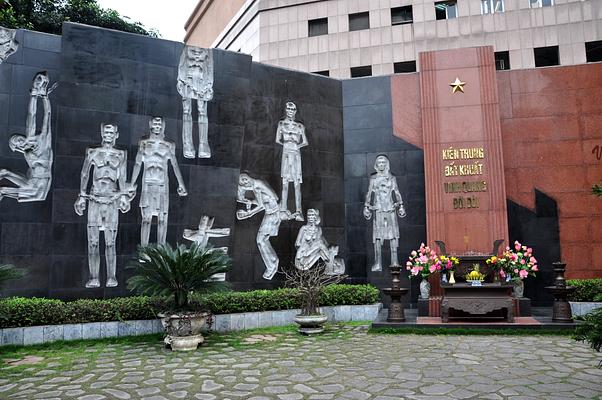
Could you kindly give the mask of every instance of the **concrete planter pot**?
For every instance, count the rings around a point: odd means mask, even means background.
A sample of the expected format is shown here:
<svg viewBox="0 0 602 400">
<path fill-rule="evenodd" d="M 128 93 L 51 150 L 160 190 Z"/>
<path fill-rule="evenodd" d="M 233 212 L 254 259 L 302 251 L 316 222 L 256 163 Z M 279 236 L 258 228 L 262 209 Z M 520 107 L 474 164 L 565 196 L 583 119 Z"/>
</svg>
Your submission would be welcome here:
<svg viewBox="0 0 602 400">
<path fill-rule="evenodd" d="M 298 329 L 300 333 L 308 335 L 320 333 L 324 331 L 324 325 L 328 319 L 327 315 L 322 314 L 314 315 L 302 315 L 300 314 L 295 316 L 294 321 L 299 325 Z"/>
<path fill-rule="evenodd" d="M 602 302 L 570 302 L 571 311 L 573 316 L 579 316 L 584 315 L 598 308 L 602 308 Z"/>
<path fill-rule="evenodd" d="M 164 341 L 166 345 L 170 347 L 173 351 L 193 351 L 197 349 L 198 345 L 204 341 L 201 331 L 205 325 L 209 314 L 205 312 L 189 312 L 191 313 L 182 312 L 184 313 L 162 314 L 157 315 L 161 318 L 161 322 L 166 334 Z"/>
</svg>

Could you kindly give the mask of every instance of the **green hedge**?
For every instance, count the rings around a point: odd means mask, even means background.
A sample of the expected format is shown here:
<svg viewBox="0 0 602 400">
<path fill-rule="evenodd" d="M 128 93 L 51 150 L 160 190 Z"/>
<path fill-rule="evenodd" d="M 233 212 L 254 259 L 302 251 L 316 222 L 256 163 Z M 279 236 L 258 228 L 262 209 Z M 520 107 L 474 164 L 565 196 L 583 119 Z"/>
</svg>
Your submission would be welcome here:
<svg viewBox="0 0 602 400">
<path fill-rule="evenodd" d="M 602 295 L 602 279 L 575 279 L 573 280 L 567 280 L 567 285 L 574 286 L 578 289 L 569 296 L 569 301 L 578 301 L 585 302 L 598 301 Z"/>
<path fill-rule="evenodd" d="M 127 320 L 154 319 L 157 313 L 171 307 L 171 303 L 164 298 L 138 296 L 101 300 L 93 300 L 85 299 L 68 302 L 58 300 L 39 298 L 10 298 L 0 300 L 0 328 L 77 323 Z M 195 308 L 211 310 L 215 314 L 250 312 L 299 308 L 301 303 L 300 294 L 296 289 L 259 290 L 246 292 L 226 292 L 196 297 L 191 300 Z M 371 285 L 331 285 L 326 288 L 322 296 L 321 306 L 373 304 L 379 300 L 379 290 Z"/>
</svg>

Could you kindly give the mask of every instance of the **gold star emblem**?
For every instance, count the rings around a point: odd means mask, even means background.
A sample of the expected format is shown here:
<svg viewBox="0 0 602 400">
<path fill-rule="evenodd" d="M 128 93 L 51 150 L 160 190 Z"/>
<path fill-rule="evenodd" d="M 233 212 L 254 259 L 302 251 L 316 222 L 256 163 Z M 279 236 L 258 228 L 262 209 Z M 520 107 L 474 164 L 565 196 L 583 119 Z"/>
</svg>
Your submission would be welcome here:
<svg viewBox="0 0 602 400">
<path fill-rule="evenodd" d="M 467 82 L 462 82 L 457 76 L 455 80 L 455 81 L 449 84 L 452 88 L 452 93 L 455 93 L 459 91 L 463 93 L 464 93 L 464 86 L 466 83 Z"/>
</svg>

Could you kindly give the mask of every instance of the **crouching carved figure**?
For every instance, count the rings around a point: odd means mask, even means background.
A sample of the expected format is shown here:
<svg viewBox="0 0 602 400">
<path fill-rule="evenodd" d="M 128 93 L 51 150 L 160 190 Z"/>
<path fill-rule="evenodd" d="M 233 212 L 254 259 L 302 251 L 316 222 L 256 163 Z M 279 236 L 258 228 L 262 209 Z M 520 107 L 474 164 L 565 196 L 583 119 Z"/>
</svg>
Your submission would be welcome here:
<svg viewBox="0 0 602 400">
<path fill-rule="evenodd" d="M 328 275 L 342 275 L 345 271 L 344 261 L 337 256 L 339 248 L 338 246 L 329 246 L 327 241 L 324 239 L 320 225 L 321 221 L 319 211 L 315 209 L 309 209 L 307 212 L 307 224 L 301 227 L 297 237 L 295 245 L 297 249 L 295 260 L 295 266 L 301 270 L 309 270 L 317 261 L 322 260 L 325 264 L 325 273 Z"/>
<path fill-rule="evenodd" d="M 282 220 L 287 220 L 291 218 L 290 212 L 286 211 L 281 211 L 277 196 L 273 189 L 271 189 L 267 183 L 259 179 L 251 178 L 247 173 L 241 173 L 239 179 L 237 201 L 245 205 L 246 209 L 237 211 L 236 215 L 238 220 L 247 219 L 264 210 L 265 213 L 257 234 L 256 241 L 260 253 L 266 267 L 266 270 L 263 275 L 264 279 L 271 280 L 277 271 L 279 263 L 279 259 L 269 240 L 270 237 L 277 236 L 279 232 L 279 228 Z M 255 198 L 251 199 L 246 197 L 246 192 L 251 192 Z"/>
</svg>

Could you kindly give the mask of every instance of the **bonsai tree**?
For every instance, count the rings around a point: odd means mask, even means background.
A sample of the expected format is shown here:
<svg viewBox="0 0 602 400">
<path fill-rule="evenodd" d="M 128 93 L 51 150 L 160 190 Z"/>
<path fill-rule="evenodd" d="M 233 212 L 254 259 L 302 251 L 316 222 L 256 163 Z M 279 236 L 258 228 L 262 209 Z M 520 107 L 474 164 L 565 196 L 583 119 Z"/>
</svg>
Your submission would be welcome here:
<svg viewBox="0 0 602 400">
<path fill-rule="evenodd" d="M 189 248 L 182 244 L 173 249 L 169 244 L 140 246 L 138 250 L 138 255 L 128 266 L 136 270 L 135 275 L 128 280 L 128 288 L 138 293 L 148 295 L 168 296 L 174 300 L 174 311 L 158 314 L 166 333 L 165 342 L 172 350 L 187 351 L 195 350 L 204 340 L 201 331 L 210 313 L 191 309 L 190 298 L 191 293 L 204 294 L 224 290 L 228 287 L 227 283 L 217 279 L 216 274 L 223 274 L 230 268 L 231 260 L 222 250 L 209 247 L 204 247 L 194 243 Z"/>
<path fill-rule="evenodd" d="M 216 280 L 212 277 L 217 274 L 224 273 L 230 268 L 231 260 L 223 251 L 209 247 L 201 247 L 194 242 L 189 248 L 181 244 L 174 248 L 167 244 L 153 244 L 138 247 L 138 256 L 129 263 L 128 268 L 135 268 L 135 275 L 128 280 L 128 289 L 144 295 L 173 297 L 175 311 L 183 311 L 190 310 L 190 293 L 204 294 L 226 290 L 229 285 L 225 282 Z"/>
<path fill-rule="evenodd" d="M 327 319 L 326 315 L 321 314 L 320 309 L 320 297 L 323 292 L 325 287 L 331 284 L 337 283 L 345 279 L 347 275 L 330 275 L 325 273 L 326 265 L 322 262 L 309 269 L 298 269 L 293 266 L 289 270 L 283 269 L 283 273 L 286 279 L 286 286 L 294 288 L 298 290 L 301 298 L 301 313 L 293 319 L 299 326 L 299 332 L 306 335 L 320 333 L 324 330 L 323 326 Z"/>
<path fill-rule="evenodd" d="M 320 296 L 326 286 L 343 281 L 348 275 L 329 275 L 325 274 L 325 263 L 319 263 L 307 270 L 298 269 L 293 267 L 288 270 L 282 270 L 286 280 L 286 286 L 294 288 L 298 290 L 300 294 L 302 303 L 300 316 L 321 315 L 319 302 Z"/>
</svg>

